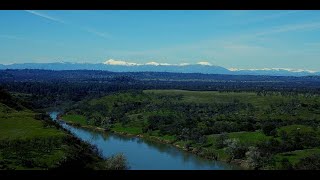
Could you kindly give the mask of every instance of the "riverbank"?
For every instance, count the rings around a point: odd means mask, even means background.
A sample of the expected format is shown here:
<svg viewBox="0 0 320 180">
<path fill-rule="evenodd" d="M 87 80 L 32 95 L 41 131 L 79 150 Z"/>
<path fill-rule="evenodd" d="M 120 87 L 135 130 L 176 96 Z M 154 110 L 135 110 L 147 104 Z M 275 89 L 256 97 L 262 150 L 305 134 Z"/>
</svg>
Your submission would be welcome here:
<svg viewBox="0 0 320 180">
<path fill-rule="evenodd" d="M 134 137 L 141 138 L 145 140 L 149 141 L 171 145 L 177 148 L 186 152 L 191 153 L 203 158 L 210 160 L 218 161 L 230 164 L 236 166 L 240 167 L 240 169 L 250 169 L 247 164 L 244 160 L 234 160 L 230 161 L 226 158 L 222 158 L 218 156 L 210 156 L 206 154 L 206 150 L 207 152 L 209 150 L 204 148 L 191 147 L 187 148 L 182 144 L 177 143 L 177 141 L 173 141 L 167 140 L 157 136 L 152 136 L 145 134 L 133 134 L 125 132 L 120 131 L 108 130 L 99 127 L 87 125 L 81 125 L 81 124 L 70 121 L 62 120 L 61 116 L 60 115 L 57 119 L 64 122 L 69 125 L 93 131 L 95 131 L 107 133 L 111 133 L 122 136 L 130 137 Z"/>
</svg>

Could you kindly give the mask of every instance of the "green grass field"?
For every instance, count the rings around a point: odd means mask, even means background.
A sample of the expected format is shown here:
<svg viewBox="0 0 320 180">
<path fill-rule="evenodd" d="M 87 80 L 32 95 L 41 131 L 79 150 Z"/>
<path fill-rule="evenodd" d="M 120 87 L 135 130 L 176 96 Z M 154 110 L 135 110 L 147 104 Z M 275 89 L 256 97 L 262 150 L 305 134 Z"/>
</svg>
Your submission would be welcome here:
<svg viewBox="0 0 320 180">
<path fill-rule="evenodd" d="M 290 126 L 286 126 L 279 128 L 279 131 L 282 131 L 280 130 L 284 131 L 289 134 L 292 134 L 293 132 L 298 130 L 299 131 L 302 133 L 308 132 L 312 132 L 315 130 L 312 127 L 303 125 L 288 125 Z"/>
<path fill-rule="evenodd" d="M 0 143 L 3 143 L 3 141 L 10 141 L 12 145 L 3 146 L 0 150 L 0 169 L 5 167 L 1 167 L 1 163 L 5 165 L 7 169 L 43 169 L 52 168 L 56 166 L 58 162 L 62 160 L 65 156 L 66 147 L 52 146 L 46 146 L 45 144 L 41 147 L 37 147 L 37 144 L 42 143 L 42 140 L 47 141 L 45 140 L 51 139 L 54 141 L 61 141 L 59 140 L 67 136 L 64 132 L 55 128 L 51 127 L 44 127 L 44 123 L 40 120 L 35 120 L 35 113 L 29 110 L 17 111 L 8 107 L 5 105 L 0 103 Z M 29 165 L 23 164 L 28 160 Z M 21 143 L 16 144 L 17 140 Z"/>
<path fill-rule="evenodd" d="M 299 150 L 283 153 L 281 153 L 276 155 L 275 158 L 277 161 L 277 162 L 281 162 L 281 160 L 285 158 L 289 160 L 290 163 L 294 164 L 298 163 L 301 159 L 311 155 L 314 154 L 318 154 L 320 153 L 320 149 L 318 148 L 312 148 L 314 149 L 309 149 Z M 278 163 L 277 165 L 279 166 Z"/>
<path fill-rule="evenodd" d="M 66 133 L 53 127 L 45 127 L 43 121 L 35 119 L 35 113 L 31 111 L 26 109 L 21 111 L 18 111 L 9 107 L 4 104 L 0 103 L 0 143 L 9 141 L 13 145 L 6 145 L 0 149 L 0 170 L 1 168 L 1 162 L 5 165 L 7 169 L 45 169 L 55 167 L 59 161 L 61 161 L 65 156 L 65 147 L 56 147 L 52 146 L 49 147 L 43 144 L 43 147 L 37 147 L 37 144 L 42 143 L 42 140 L 47 141 L 45 140 L 51 139 L 55 141 L 62 139 L 68 135 Z M 23 164 L 28 160 L 29 165 Z M 17 140 L 21 143 L 16 144 Z"/>
<path fill-rule="evenodd" d="M 254 145 L 260 142 L 265 141 L 270 138 L 271 137 L 269 137 L 265 135 L 261 132 L 231 132 L 233 133 L 228 133 L 228 137 L 231 138 L 236 138 L 240 140 L 240 142 L 247 143 L 249 145 Z"/>
<path fill-rule="evenodd" d="M 72 114 L 73 115 L 66 115 L 62 116 L 62 119 L 66 121 L 77 123 L 79 123 L 81 125 L 85 125 L 87 124 L 86 119 L 84 116 L 80 115 L 76 115 Z"/>
<path fill-rule="evenodd" d="M 4 114 L 0 113 L 0 140 L 7 139 L 11 140 L 22 139 L 31 139 L 36 137 L 39 138 L 43 138 L 57 136 L 62 136 L 66 135 L 63 132 L 53 128 L 44 128 L 43 126 L 43 122 L 34 119 L 34 113 L 28 112 L 22 111 L 24 112 L 20 112 L 8 113 Z"/>
<path fill-rule="evenodd" d="M 26 109 L 18 111 L 18 110 L 10 108 L 0 102 L 0 169 L 19 170 L 41 170 L 58 168 L 65 160 L 71 160 L 73 156 L 77 156 L 96 160 L 96 162 L 89 161 L 84 163 L 86 166 L 95 167 L 95 163 L 99 163 L 102 161 L 98 155 L 89 152 L 89 148 L 80 143 L 72 143 L 73 139 L 71 135 L 55 127 L 48 124 L 42 120 L 35 119 L 36 113 Z M 86 150 L 85 154 L 79 154 L 80 150 Z M 78 162 L 84 161 L 80 159 Z M 74 164 L 76 167 L 78 164 Z"/>
<path fill-rule="evenodd" d="M 139 127 L 123 127 L 120 123 L 116 123 L 112 129 L 114 131 L 118 132 L 122 132 L 136 135 L 141 134 L 142 134 L 142 129 Z"/>
</svg>

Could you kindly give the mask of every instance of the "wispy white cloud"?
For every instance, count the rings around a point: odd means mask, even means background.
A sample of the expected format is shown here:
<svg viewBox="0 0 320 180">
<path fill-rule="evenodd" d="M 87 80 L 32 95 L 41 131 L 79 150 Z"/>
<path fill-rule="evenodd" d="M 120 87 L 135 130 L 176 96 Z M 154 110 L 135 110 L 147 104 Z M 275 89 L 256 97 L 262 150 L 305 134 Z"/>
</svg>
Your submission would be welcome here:
<svg viewBox="0 0 320 180">
<path fill-rule="evenodd" d="M 175 61 L 178 59 L 185 59 L 191 62 L 195 59 L 203 58 L 217 61 L 216 65 L 223 65 L 226 61 L 236 63 L 242 60 L 246 63 L 249 63 L 250 59 L 255 59 L 263 61 L 267 61 L 269 60 L 273 63 L 280 63 L 275 59 L 285 58 L 283 59 L 290 58 L 296 59 L 299 57 L 307 57 L 314 58 L 313 55 L 304 48 L 299 49 L 299 44 L 289 48 L 287 42 L 282 42 L 281 39 L 273 39 L 271 35 L 281 33 L 285 33 L 293 31 L 305 31 L 309 30 L 320 29 L 320 23 L 316 22 L 304 22 L 304 23 L 281 25 L 283 26 L 275 26 L 269 29 L 260 32 L 256 31 L 251 33 L 246 33 L 236 36 L 228 36 L 211 39 L 209 37 L 208 39 L 192 43 L 163 47 L 155 49 L 148 49 L 140 51 L 116 51 L 108 50 L 112 56 L 127 58 L 135 57 L 137 59 L 146 59 L 155 57 L 158 58 L 164 58 L 168 57 Z M 272 44 L 276 45 L 279 48 L 275 48 Z M 193 53 L 187 53 L 185 52 L 195 52 Z M 260 39 L 261 37 L 266 39 Z"/>
<path fill-rule="evenodd" d="M 108 39 L 112 37 L 112 35 L 108 33 L 102 32 L 100 32 L 91 28 L 84 28 L 84 30 L 90 33 L 94 34 L 103 38 L 104 38 Z"/>
<path fill-rule="evenodd" d="M 28 10 L 24 10 L 27 12 L 40 17 L 47 19 L 52 21 L 57 22 L 64 24 L 65 24 L 67 23 L 61 20 L 48 15 L 40 12 L 38 11 Z"/>
<path fill-rule="evenodd" d="M 294 24 L 290 24 L 288 25 L 275 27 L 267 31 L 264 31 L 253 34 L 256 36 L 270 35 L 271 34 L 281 33 L 293 31 L 310 30 L 319 29 L 320 27 L 320 23 L 316 22 L 312 22 L 310 23 L 306 23 Z"/>
<path fill-rule="evenodd" d="M 12 35 L 0 34 L 0 38 L 13 39 L 19 40 L 24 39 L 24 38 L 17 36 Z"/>
<path fill-rule="evenodd" d="M 284 17 L 288 15 L 302 12 L 302 10 L 296 10 L 282 11 L 278 10 L 281 12 L 277 12 L 269 15 L 262 16 L 258 16 L 250 19 L 246 19 L 246 20 L 241 22 L 241 21 L 237 24 L 251 24 L 255 23 L 262 22 L 273 19 Z"/>
<path fill-rule="evenodd" d="M 257 45 L 256 43 L 252 44 L 247 42 L 249 40 L 256 40 L 260 38 L 264 38 L 274 34 L 283 33 L 294 31 L 299 31 L 312 30 L 320 28 L 320 23 L 314 22 L 304 22 L 306 23 L 284 25 L 271 27 L 270 29 L 248 33 L 234 37 L 235 36 L 220 37 L 220 39 L 208 39 L 188 44 L 183 44 L 153 49 L 148 49 L 140 51 L 130 51 L 108 50 L 108 52 L 111 56 L 120 57 L 125 59 L 134 57 L 138 58 L 151 59 L 155 57 L 158 59 L 163 59 L 170 57 L 175 59 L 179 58 L 191 61 L 198 58 L 212 59 L 211 58 L 216 56 L 218 61 L 223 60 L 241 59 L 260 58 L 261 57 L 265 59 L 275 57 L 275 54 L 281 55 L 288 52 L 280 52 L 272 47 L 268 48 Z M 301 11 L 283 11 L 281 12 L 248 20 L 244 23 L 253 23 L 265 21 L 293 14 Z M 38 11 L 26 11 L 28 12 L 46 19 L 65 24 L 72 25 L 65 21 Z M 79 29 L 106 39 L 113 37 L 108 33 L 100 32 L 92 28 L 82 27 L 78 26 Z M 124 61 L 120 62 L 109 62 L 109 64 L 138 65 L 137 63 L 132 63 Z M 158 65 L 165 65 L 170 63 L 149 62 L 149 64 Z M 195 56 L 186 55 L 185 51 L 191 52 L 195 52 Z M 186 65 L 189 63 L 181 63 L 179 64 L 169 64 L 172 65 Z M 211 65 L 210 63 L 200 62 L 203 65 Z"/>
<path fill-rule="evenodd" d="M 63 24 L 74 26 L 75 26 L 79 29 L 87 32 L 94 35 L 104 38 L 108 39 L 112 37 L 109 33 L 101 32 L 98 31 L 92 28 L 85 27 L 77 25 L 71 24 L 73 23 L 67 22 L 65 21 L 52 16 L 50 16 L 42 12 L 30 10 L 26 10 L 26 12 L 30 13 L 37 16 L 50 20 L 56 22 Z"/>
<path fill-rule="evenodd" d="M 261 51 L 267 49 L 263 47 L 262 46 L 249 44 L 236 42 L 230 42 L 228 43 L 223 43 L 221 44 L 222 48 L 231 52 L 243 53 L 247 53 Z"/>
</svg>

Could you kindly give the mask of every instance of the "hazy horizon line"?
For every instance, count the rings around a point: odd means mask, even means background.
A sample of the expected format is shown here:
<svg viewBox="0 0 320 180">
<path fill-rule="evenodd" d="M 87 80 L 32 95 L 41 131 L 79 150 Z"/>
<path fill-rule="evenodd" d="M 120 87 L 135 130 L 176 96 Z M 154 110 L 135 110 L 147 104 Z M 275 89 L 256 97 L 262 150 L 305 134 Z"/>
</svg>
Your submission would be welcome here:
<svg viewBox="0 0 320 180">
<path fill-rule="evenodd" d="M 196 63 L 187 63 L 183 62 L 178 64 L 165 63 L 155 62 L 157 61 L 152 61 L 145 63 L 140 63 L 130 62 L 122 60 L 109 59 L 109 60 L 102 62 L 98 63 L 82 62 L 69 62 L 65 61 L 47 62 L 36 62 L 16 63 L 4 63 L 1 65 L 10 66 L 8 65 L 21 64 L 52 64 L 57 63 L 78 64 L 100 64 L 116 66 L 147 66 L 145 65 L 154 66 L 182 66 L 199 65 L 206 66 L 221 67 L 233 72 L 238 71 L 270 71 L 272 70 L 279 71 L 283 70 L 291 72 L 304 72 L 313 73 L 320 72 L 320 71 L 318 71 L 307 69 L 297 68 L 279 67 L 275 67 L 269 68 L 271 67 L 257 68 L 237 68 L 233 67 L 229 68 L 223 66 L 215 65 L 207 61 L 200 61 Z"/>
</svg>

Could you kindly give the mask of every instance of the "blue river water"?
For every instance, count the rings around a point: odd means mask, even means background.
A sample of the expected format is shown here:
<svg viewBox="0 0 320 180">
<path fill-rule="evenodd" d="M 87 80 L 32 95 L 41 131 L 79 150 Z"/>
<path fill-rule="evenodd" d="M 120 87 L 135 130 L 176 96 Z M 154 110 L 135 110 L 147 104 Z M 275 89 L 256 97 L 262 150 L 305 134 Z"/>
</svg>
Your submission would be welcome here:
<svg viewBox="0 0 320 180">
<path fill-rule="evenodd" d="M 171 145 L 144 140 L 140 138 L 117 135 L 111 133 L 99 132 L 89 130 L 68 125 L 62 121 L 58 121 L 63 127 L 71 131 L 77 137 L 87 142 L 96 146 L 101 151 L 103 156 L 107 157 L 119 153 L 123 153 L 129 162 L 130 169 L 135 170 L 227 170 L 238 169 L 240 168 L 227 163 L 205 159 L 191 153 L 179 149 Z M 51 118 L 56 122 L 58 112 L 49 112 Z"/>
</svg>

